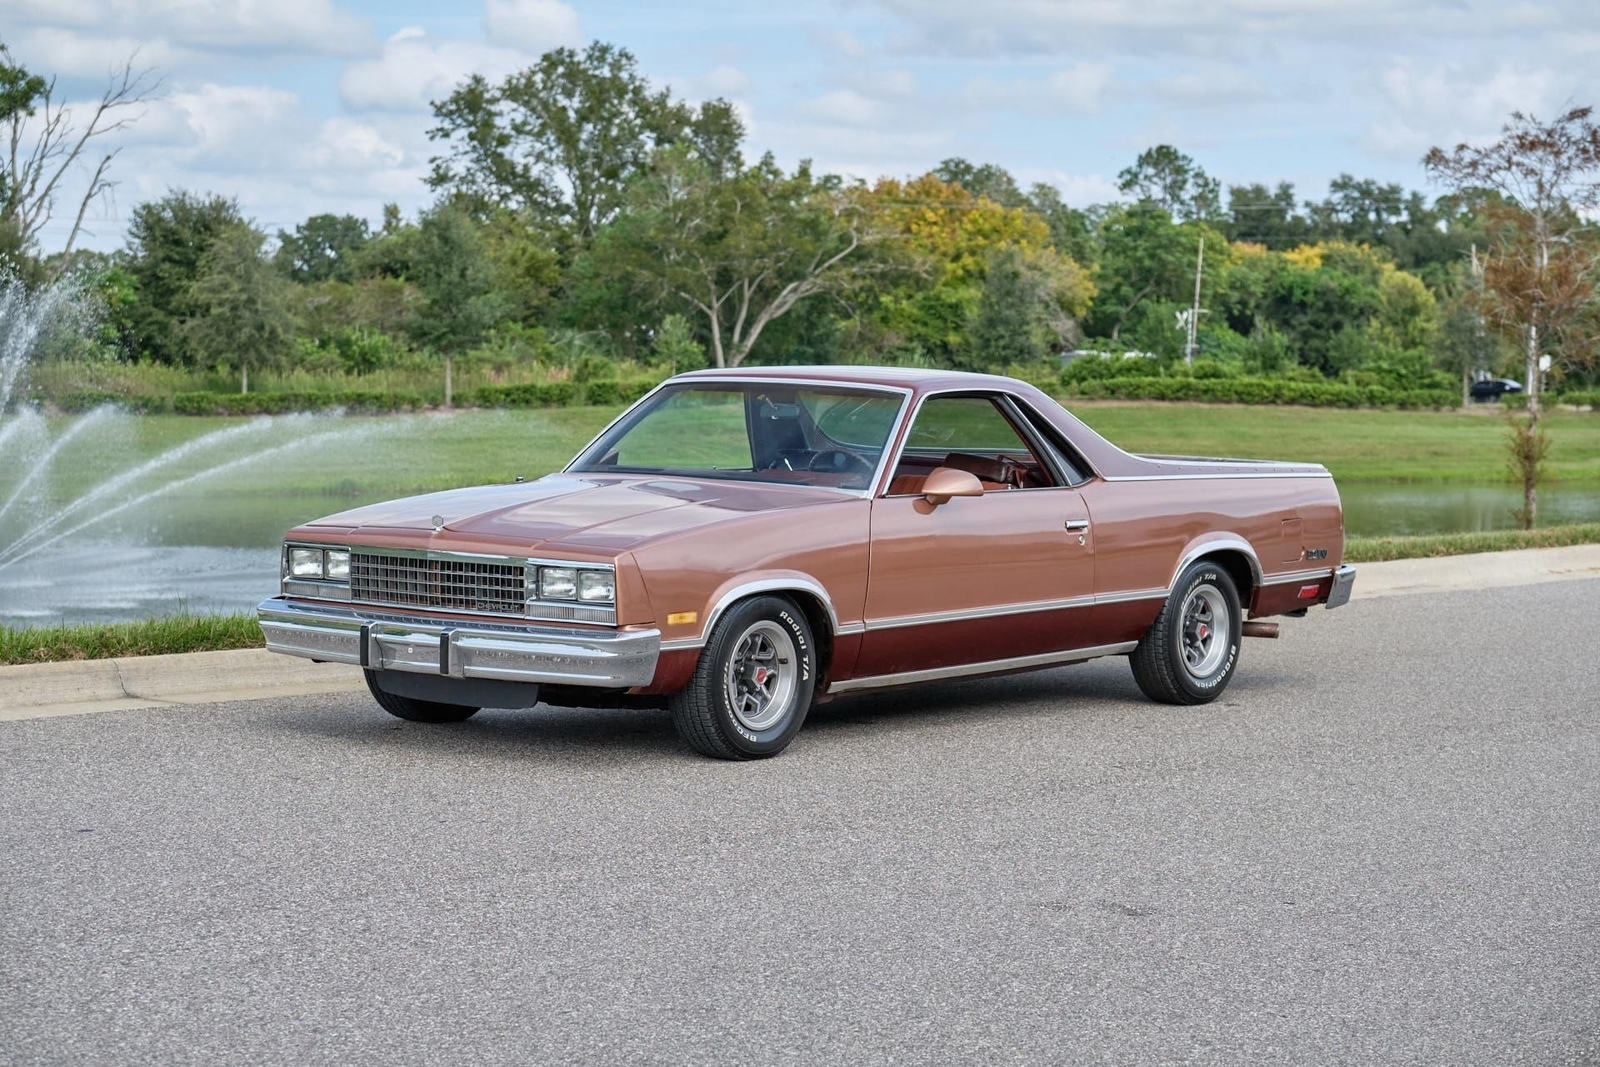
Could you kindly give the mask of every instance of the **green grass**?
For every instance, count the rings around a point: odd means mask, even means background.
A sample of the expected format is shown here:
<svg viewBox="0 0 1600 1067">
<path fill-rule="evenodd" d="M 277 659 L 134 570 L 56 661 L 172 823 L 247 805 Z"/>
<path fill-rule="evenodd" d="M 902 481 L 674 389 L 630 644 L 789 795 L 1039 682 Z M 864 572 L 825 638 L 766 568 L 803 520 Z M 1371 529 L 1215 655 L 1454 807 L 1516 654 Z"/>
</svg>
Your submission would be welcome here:
<svg viewBox="0 0 1600 1067">
<path fill-rule="evenodd" d="M 1600 543 L 1600 522 L 1525 530 L 1486 531 L 1450 534 L 1386 537 L 1357 537 L 1348 539 L 1345 549 L 1345 562 L 1364 563 L 1532 548 L 1560 547 Z"/>
<path fill-rule="evenodd" d="M 1097 431 L 1129 451 L 1308 461 L 1325 464 L 1337 479 L 1349 481 L 1495 484 L 1508 481 L 1504 417 L 1475 413 L 1329 409 L 1183 404 L 1070 402 L 1070 410 Z M 1559 412 L 1546 415 L 1545 424 L 1552 442 L 1548 465 L 1550 479 L 1566 483 L 1600 483 L 1600 414 Z"/>
<path fill-rule="evenodd" d="M 265 642 L 253 614 L 213 616 L 183 615 L 130 623 L 72 625 L 42 628 L 0 628 L 0 665 L 138 656 L 261 647 Z"/>
</svg>

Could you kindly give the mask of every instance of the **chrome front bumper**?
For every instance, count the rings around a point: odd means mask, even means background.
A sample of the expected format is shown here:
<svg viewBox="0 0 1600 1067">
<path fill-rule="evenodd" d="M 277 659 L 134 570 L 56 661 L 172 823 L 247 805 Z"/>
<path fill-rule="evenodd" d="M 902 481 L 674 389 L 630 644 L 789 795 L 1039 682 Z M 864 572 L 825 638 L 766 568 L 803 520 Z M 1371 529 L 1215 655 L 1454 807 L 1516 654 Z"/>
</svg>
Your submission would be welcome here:
<svg viewBox="0 0 1600 1067">
<path fill-rule="evenodd" d="M 1351 596 L 1356 571 L 1353 566 L 1347 564 L 1341 566 L 1335 570 L 1329 595 L 1326 604 L 1326 608 L 1333 609 L 1342 606 L 1348 602 Z"/>
<path fill-rule="evenodd" d="M 434 675 L 462 679 L 484 679 L 541 684 L 585 686 L 612 689 L 647 685 L 654 676 L 660 649 L 659 630 L 585 630 L 512 622 L 502 624 L 463 620 L 461 624 L 354 605 L 307 602 L 278 597 L 264 601 L 256 609 L 268 650 L 315 660 L 353 664 L 372 669 Z"/>
</svg>

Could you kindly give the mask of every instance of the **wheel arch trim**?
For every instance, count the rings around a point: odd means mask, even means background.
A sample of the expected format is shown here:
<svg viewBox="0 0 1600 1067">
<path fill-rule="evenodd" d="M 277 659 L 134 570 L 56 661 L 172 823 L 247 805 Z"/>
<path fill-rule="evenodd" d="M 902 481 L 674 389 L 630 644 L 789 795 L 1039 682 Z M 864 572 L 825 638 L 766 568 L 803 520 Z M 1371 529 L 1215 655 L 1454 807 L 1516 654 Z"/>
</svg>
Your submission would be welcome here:
<svg viewBox="0 0 1600 1067">
<path fill-rule="evenodd" d="M 1264 584 L 1264 577 L 1259 558 L 1253 546 L 1244 538 L 1232 533 L 1215 533 L 1202 536 L 1191 541 L 1180 557 L 1168 583 L 1169 592 L 1176 587 L 1180 576 L 1195 562 L 1207 556 L 1225 552 L 1233 552 L 1243 556 L 1248 563 L 1253 587 L 1258 588 Z"/>
<path fill-rule="evenodd" d="M 663 652 L 703 648 L 718 621 L 727 610 L 740 601 L 764 593 L 803 593 L 813 598 L 822 606 L 829 630 L 828 639 L 861 632 L 864 628 L 862 624 L 841 624 L 831 598 L 822 584 L 810 576 L 798 571 L 771 572 L 759 578 L 743 580 L 721 588 L 715 595 L 715 600 L 707 612 L 699 635 L 691 638 L 679 638 L 661 643 Z"/>
</svg>

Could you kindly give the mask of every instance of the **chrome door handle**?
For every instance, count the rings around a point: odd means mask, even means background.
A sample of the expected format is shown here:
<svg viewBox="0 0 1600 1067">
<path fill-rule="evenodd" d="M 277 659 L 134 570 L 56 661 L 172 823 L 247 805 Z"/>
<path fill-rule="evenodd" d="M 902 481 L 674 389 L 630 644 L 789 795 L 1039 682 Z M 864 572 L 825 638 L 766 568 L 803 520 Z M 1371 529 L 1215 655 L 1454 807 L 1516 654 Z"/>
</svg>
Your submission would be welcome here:
<svg viewBox="0 0 1600 1067">
<path fill-rule="evenodd" d="M 1090 524 L 1088 520 L 1067 520 L 1064 525 L 1065 530 L 1072 532 L 1078 532 L 1085 531 L 1089 528 Z"/>
</svg>

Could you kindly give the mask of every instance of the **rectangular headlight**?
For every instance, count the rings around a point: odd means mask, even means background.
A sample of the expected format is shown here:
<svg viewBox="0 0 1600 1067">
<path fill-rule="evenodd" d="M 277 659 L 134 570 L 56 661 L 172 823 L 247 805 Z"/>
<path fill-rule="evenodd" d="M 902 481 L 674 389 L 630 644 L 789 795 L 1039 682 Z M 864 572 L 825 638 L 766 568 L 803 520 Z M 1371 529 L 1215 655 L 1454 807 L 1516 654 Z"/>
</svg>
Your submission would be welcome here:
<svg viewBox="0 0 1600 1067">
<path fill-rule="evenodd" d="M 615 582 L 613 573 L 609 571 L 591 570 L 583 570 L 579 572 L 578 597 L 581 601 L 609 603 L 615 599 Z"/>
<path fill-rule="evenodd" d="M 329 549 L 326 553 L 326 577 L 331 580 L 342 581 L 348 581 L 350 576 L 350 552 L 345 549 Z"/>
<path fill-rule="evenodd" d="M 539 573 L 539 600 L 571 600 L 577 597 L 577 572 L 574 568 L 558 567 L 541 567 Z"/>
<path fill-rule="evenodd" d="M 294 547 L 289 550 L 289 568 L 292 577 L 321 579 L 324 575 L 324 553 L 322 549 Z"/>
</svg>

